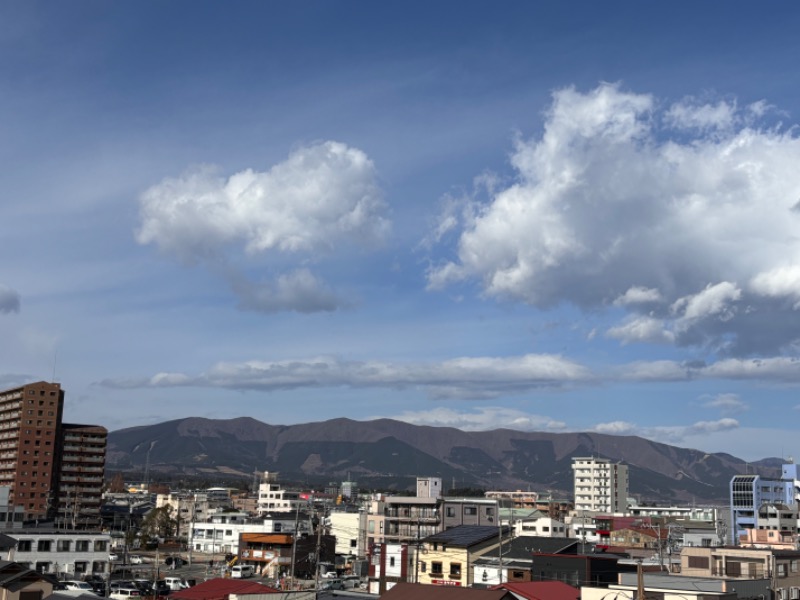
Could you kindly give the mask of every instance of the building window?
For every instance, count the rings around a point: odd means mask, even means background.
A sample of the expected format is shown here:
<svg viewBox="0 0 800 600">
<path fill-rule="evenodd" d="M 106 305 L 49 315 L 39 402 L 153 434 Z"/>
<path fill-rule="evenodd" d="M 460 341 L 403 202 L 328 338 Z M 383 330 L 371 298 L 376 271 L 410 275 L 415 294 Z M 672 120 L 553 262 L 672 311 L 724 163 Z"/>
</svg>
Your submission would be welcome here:
<svg viewBox="0 0 800 600">
<path fill-rule="evenodd" d="M 107 542 L 103 540 L 96 540 L 94 543 L 94 551 L 97 552 L 103 552 L 107 550 Z"/>
<path fill-rule="evenodd" d="M 390 557 L 390 562 L 389 566 L 391 567 L 395 567 L 395 557 L 393 556 Z"/>
<path fill-rule="evenodd" d="M 426 561 L 420 561 L 419 566 L 420 572 L 421 572 L 425 573 L 427 569 L 427 565 Z"/>
<path fill-rule="evenodd" d="M 443 576 L 443 563 L 438 561 L 431 561 L 431 576 Z"/>
<path fill-rule="evenodd" d="M 467 516 L 473 516 L 477 515 L 477 508 L 474 506 L 465 506 L 464 509 L 464 515 Z"/>
<path fill-rule="evenodd" d="M 709 569 L 709 558 L 700 556 L 688 556 L 688 564 L 689 568 L 704 569 Z"/>
<path fill-rule="evenodd" d="M 37 551 L 40 552 L 50 552 L 51 550 L 51 544 L 52 544 L 51 540 L 39 540 L 37 544 Z"/>
<path fill-rule="evenodd" d="M 460 578 L 461 576 L 461 563 L 450 563 L 450 574 L 449 574 L 451 578 Z"/>
<path fill-rule="evenodd" d="M 17 544 L 17 551 L 22 552 L 28 552 L 32 551 L 32 540 L 19 540 Z"/>
<path fill-rule="evenodd" d="M 447 507 L 446 510 L 446 517 L 455 517 L 456 515 L 455 507 Z"/>
<path fill-rule="evenodd" d="M 57 542 L 57 551 L 62 552 L 69 552 L 71 548 L 71 540 L 66 540 L 58 539 Z"/>
<path fill-rule="evenodd" d="M 89 541 L 87 540 L 77 540 L 76 543 L 75 548 L 76 552 L 88 552 L 89 550 Z"/>
</svg>

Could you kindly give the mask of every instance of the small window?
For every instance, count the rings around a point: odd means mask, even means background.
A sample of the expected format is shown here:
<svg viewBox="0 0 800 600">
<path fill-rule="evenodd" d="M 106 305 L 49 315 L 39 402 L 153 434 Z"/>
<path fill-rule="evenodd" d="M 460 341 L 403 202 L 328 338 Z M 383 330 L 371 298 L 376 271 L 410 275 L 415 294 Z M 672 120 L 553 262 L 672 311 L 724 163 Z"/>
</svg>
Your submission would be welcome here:
<svg viewBox="0 0 800 600">
<path fill-rule="evenodd" d="M 450 563 L 450 577 L 455 577 L 460 578 L 461 576 L 461 563 Z"/>
<path fill-rule="evenodd" d="M 438 561 L 431 561 L 431 576 L 443 576 L 443 563 Z"/>
<path fill-rule="evenodd" d="M 37 544 L 37 552 L 50 552 L 51 548 L 52 540 L 39 540 Z"/>
<path fill-rule="evenodd" d="M 71 549 L 71 540 L 63 540 L 59 539 L 61 540 L 57 540 L 57 551 L 62 552 L 69 552 Z"/>
<path fill-rule="evenodd" d="M 77 540 L 75 546 L 76 553 L 77 552 L 88 552 L 89 550 L 89 541 L 87 540 Z"/>
<path fill-rule="evenodd" d="M 30 552 L 32 549 L 32 540 L 19 540 L 17 544 L 17 551 L 22 552 Z"/>
</svg>

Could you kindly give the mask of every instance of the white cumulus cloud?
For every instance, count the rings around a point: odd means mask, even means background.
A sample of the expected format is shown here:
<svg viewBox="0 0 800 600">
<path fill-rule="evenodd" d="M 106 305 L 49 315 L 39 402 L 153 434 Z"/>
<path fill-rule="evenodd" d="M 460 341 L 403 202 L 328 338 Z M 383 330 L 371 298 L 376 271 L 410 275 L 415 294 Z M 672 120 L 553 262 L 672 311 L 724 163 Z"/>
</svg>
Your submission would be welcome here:
<svg viewBox="0 0 800 600">
<path fill-rule="evenodd" d="M 261 310 L 332 310 L 338 303 L 336 295 L 303 265 L 305 260 L 331 259 L 342 246 L 375 244 L 383 241 L 389 232 L 390 224 L 373 163 L 364 152 L 341 143 L 329 141 L 296 149 L 286 160 L 262 172 L 247 169 L 227 177 L 220 177 L 210 168 L 194 169 L 177 178 L 165 180 L 147 190 L 140 199 L 141 225 L 135 237 L 140 244 L 150 244 L 188 264 L 207 264 L 216 271 L 223 271 L 241 297 L 243 307 Z M 290 272 L 278 277 L 273 283 L 247 285 L 243 280 L 245 269 L 231 267 L 237 253 L 252 258 L 263 257 L 298 262 Z"/>
<path fill-rule="evenodd" d="M 706 400 L 702 405 L 708 408 L 718 409 L 726 414 L 730 414 L 742 412 L 748 410 L 749 406 L 736 394 L 729 393 L 725 393 Z"/>
<path fill-rule="evenodd" d="M 494 185 L 487 200 L 474 200 L 453 232 L 453 212 L 443 214 L 442 228 L 457 234 L 452 256 L 434 263 L 428 274 L 429 289 L 439 289 L 469 280 L 479 281 L 486 296 L 521 301 L 543 309 L 567 302 L 586 309 L 620 306 L 632 316 L 664 320 L 663 334 L 656 334 L 655 321 L 629 319 L 609 333 L 618 339 L 663 342 L 672 336 L 675 345 L 707 347 L 731 355 L 775 353 L 800 341 L 800 314 L 791 314 L 800 294 L 795 264 L 800 260 L 800 212 L 795 207 L 800 196 L 800 143 L 793 127 L 783 129 L 757 121 L 770 111 L 765 104 L 739 109 L 735 100 L 711 101 L 684 100 L 662 111 L 662 103 L 650 95 L 626 91 L 618 85 L 604 84 L 583 94 L 572 87 L 555 92 L 540 136 L 517 140 L 510 161 L 515 173 L 510 183 Z"/>
</svg>

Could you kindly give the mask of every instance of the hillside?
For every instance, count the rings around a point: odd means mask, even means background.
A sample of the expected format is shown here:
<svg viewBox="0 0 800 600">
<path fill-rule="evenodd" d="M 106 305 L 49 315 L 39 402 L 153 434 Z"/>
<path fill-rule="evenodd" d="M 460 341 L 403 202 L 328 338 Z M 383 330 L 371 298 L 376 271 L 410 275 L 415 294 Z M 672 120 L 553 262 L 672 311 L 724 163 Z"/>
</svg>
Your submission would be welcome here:
<svg viewBox="0 0 800 600">
<path fill-rule="evenodd" d="M 147 466 L 153 476 L 203 476 L 210 479 L 237 477 L 251 480 L 255 471 L 280 471 L 282 480 L 320 484 L 352 478 L 362 487 L 377 489 L 411 489 L 415 476 L 441 476 L 446 486 L 544 490 L 561 497 L 572 497 L 572 456 L 599 456 L 621 461 L 630 465 L 631 494 L 644 501 L 677 502 L 727 502 L 729 479 L 749 467 L 745 462 L 728 454 L 714 454 L 653 442 L 639 437 L 606 435 L 595 433 L 555 433 L 523 432 L 506 429 L 468 433 L 454 428 L 419 426 L 387 419 L 356 421 L 344 418 L 289 426 L 274 426 L 246 417 L 224 420 L 190 418 L 119 430 L 109 433 L 108 471 L 143 472 Z M 781 465 L 772 458 L 749 466 L 765 475 L 777 476 Z"/>
</svg>

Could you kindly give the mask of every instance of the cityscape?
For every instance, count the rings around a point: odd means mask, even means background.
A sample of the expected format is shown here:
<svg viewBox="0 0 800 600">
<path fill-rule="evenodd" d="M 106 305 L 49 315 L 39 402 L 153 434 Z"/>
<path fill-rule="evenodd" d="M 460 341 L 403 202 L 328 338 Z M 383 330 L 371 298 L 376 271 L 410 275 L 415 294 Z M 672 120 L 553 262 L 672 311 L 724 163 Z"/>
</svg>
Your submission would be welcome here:
<svg viewBox="0 0 800 600">
<path fill-rule="evenodd" d="M 158 600 L 328 600 L 336 597 L 394 600 L 800 600 L 800 399 L 800 5 L 786 1 L 482 0 L 229 0 L 2 0 L 0 4 L 0 535 L 0 600 Z"/>
<path fill-rule="evenodd" d="M 517 598 L 599 600 L 608 596 L 740 600 L 796 600 L 800 585 L 800 514 L 800 466 L 788 461 L 775 479 L 745 472 L 730 479 L 728 503 L 679 505 L 632 498 L 629 464 L 598 456 L 571 456 L 572 491 L 562 496 L 528 490 L 449 490 L 441 477 L 419 474 L 414 490 L 366 490 L 350 479 L 315 488 L 281 482 L 279 473 L 263 470 L 249 480 L 198 489 L 177 486 L 151 469 L 149 452 L 142 480 L 126 481 L 124 472 L 107 473 L 108 431 L 99 425 L 63 423 L 66 394 L 61 384 L 42 381 L 0 391 L 0 425 L 3 463 L 1 493 L 4 530 L 0 538 L 6 558 L 0 569 L 10 574 L 0 587 L 39 598 L 88 594 L 120 598 L 149 595 L 191 599 L 278 593 L 302 599 L 351 594 L 362 597 L 450 597 L 463 588 Z"/>
</svg>

